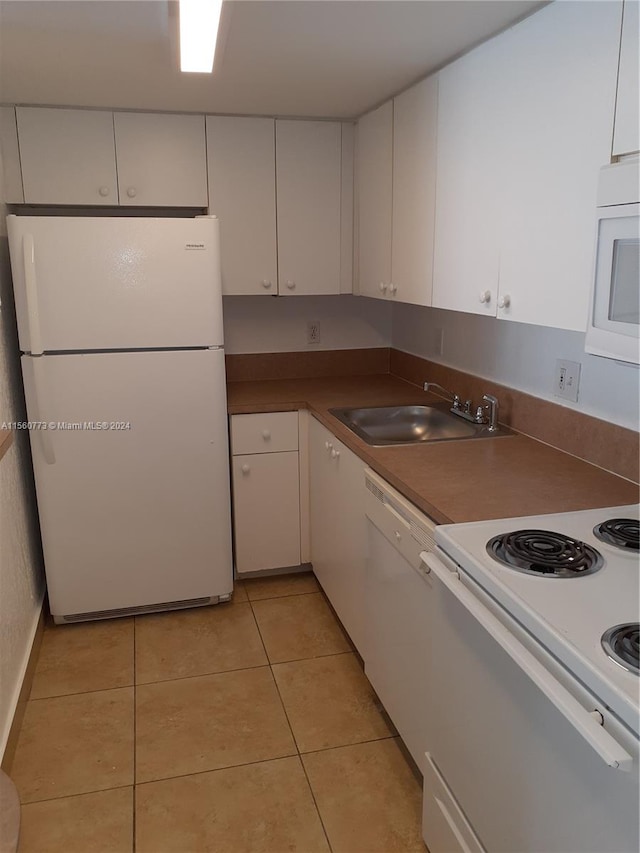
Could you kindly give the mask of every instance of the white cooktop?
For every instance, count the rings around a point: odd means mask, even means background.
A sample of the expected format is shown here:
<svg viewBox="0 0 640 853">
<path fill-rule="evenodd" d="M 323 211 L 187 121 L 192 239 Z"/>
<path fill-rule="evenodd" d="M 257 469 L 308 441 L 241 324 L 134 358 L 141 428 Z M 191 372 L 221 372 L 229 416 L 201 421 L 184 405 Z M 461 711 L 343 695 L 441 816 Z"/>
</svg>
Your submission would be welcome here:
<svg viewBox="0 0 640 853">
<path fill-rule="evenodd" d="M 608 658 L 601 645 L 601 637 L 607 629 L 623 623 L 640 621 L 640 554 L 636 551 L 627 551 L 602 542 L 593 533 L 594 526 L 610 518 L 640 518 L 640 504 L 576 512 L 504 519 L 463 524 L 443 525 L 436 528 L 436 542 L 448 555 L 558 658 L 594 693 L 598 696 L 636 733 L 639 729 L 640 675 L 625 670 Z M 486 550 L 486 544 L 494 536 L 522 529 L 535 529 L 552 531 L 583 541 L 597 550 L 605 560 L 602 568 L 592 574 L 573 578 L 556 578 L 526 574 L 498 563 Z"/>
</svg>

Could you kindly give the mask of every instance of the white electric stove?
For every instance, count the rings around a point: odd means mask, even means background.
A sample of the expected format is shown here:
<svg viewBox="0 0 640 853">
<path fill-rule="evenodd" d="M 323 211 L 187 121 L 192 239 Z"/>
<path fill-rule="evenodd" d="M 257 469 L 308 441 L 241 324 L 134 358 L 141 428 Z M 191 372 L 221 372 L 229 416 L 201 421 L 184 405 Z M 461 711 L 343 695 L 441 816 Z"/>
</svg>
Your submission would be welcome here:
<svg viewBox="0 0 640 853">
<path fill-rule="evenodd" d="M 639 733 L 638 623 L 640 619 L 640 552 L 637 547 L 640 505 L 631 505 L 567 513 L 441 526 L 436 529 L 436 543 L 576 676 L 607 703 L 608 707 L 634 731 Z M 635 667 L 624 660 L 615 662 L 603 647 L 602 638 L 613 627 L 635 624 L 635 641 L 632 629 L 628 631 L 628 644 L 635 647 Z M 601 527 L 611 520 L 628 523 Z M 528 555 L 535 568 L 526 568 Z M 617 537 L 625 544 L 615 544 Z"/>
<path fill-rule="evenodd" d="M 423 836 L 431 852 L 486 851 L 493 853 L 636 853 L 639 848 L 640 747 L 640 677 L 638 667 L 638 626 L 640 615 L 639 505 L 628 505 L 576 512 L 438 526 L 435 553 L 421 553 L 424 569 L 433 578 L 430 737 L 425 758 Z"/>
</svg>

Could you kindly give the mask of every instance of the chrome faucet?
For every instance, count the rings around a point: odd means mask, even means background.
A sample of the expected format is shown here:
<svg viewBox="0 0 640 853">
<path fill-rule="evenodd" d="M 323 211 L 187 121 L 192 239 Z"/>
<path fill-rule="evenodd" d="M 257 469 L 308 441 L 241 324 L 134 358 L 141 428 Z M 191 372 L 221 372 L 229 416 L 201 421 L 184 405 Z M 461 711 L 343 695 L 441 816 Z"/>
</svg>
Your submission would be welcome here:
<svg viewBox="0 0 640 853">
<path fill-rule="evenodd" d="M 452 410 L 459 411 L 461 407 L 461 401 L 459 395 L 452 392 L 435 382 L 425 382 L 423 388 L 424 391 L 429 392 L 432 388 L 436 388 L 448 396 L 452 402 Z"/>
<path fill-rule="evenodd" d="M 498 412 L 499 404 L 498 400 L 494 395 L 486 394 L 481 398 L 488 404 L 489 410 L 489 419 L 488 432 L 494 432 L 498 430 Z M 479 411 L 482 411 L 488 407 L 487 406 L 479 407 Z"/>
<path fill-rule="evenodd" d="M 480 425 L 487 425 L 487 432 L 499 432 L 498 419 L 499 400 L 494 396 L 489 394 L 483 395 L 482 400 L 485 405 L 479 405 L 472 413 L 472 401 L 468 398 L 463 404 L 459 396 L 435 382 L 425 382 L 423 387 L 428 393 L 433 387 L 448 396 L 452 402 L 451 412 L 473 423 Z"/>
</svg>

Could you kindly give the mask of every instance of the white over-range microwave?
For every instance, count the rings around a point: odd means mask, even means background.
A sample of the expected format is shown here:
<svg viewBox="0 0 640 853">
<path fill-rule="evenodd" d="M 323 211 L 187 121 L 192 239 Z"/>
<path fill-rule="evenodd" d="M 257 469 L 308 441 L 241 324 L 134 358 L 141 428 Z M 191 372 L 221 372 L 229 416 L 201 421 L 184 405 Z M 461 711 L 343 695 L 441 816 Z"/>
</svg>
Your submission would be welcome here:
<svg viewBox="0 0 640 853">
<path fill-rule="evenodd" d="M 637 158 L 602 167 L 598 188 L 598 212 L 595 268 L 585 348 L 587 352 L 616 360 L 640 364 L 640 162 Z"/>
</svg>

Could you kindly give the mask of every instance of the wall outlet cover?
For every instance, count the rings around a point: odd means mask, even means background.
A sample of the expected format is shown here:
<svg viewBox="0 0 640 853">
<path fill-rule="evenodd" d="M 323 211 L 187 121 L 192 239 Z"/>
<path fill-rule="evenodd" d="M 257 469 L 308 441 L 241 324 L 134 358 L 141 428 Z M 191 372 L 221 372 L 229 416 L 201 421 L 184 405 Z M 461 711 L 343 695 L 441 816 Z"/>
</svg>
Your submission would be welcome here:
<svg viewBox="0 0 640 853">
<path fill-rule="evenodd" d="M 320 321 L 307 321 L 307 344 L 320 344 Z"/>
<path fill-rule="evenodd" d="M 554 395 L 573 402 L 577 402 L 578 396 L 581 364 L 577 362 L 560 359 L 556 361 L 556 366 L 554 382 Z"/>
</svg>

